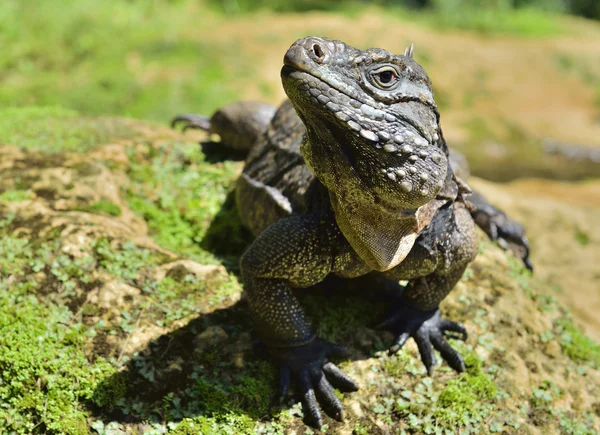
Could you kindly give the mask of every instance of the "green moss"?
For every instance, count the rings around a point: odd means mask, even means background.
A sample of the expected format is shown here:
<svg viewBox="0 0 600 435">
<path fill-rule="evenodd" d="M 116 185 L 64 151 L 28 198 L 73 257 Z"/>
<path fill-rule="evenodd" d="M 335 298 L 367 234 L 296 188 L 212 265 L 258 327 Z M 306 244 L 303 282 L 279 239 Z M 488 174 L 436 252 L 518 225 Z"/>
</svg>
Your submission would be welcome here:
<svg viewBox="0 0 600 435">
<path fill-rule="evenodd" d="M 215 378 L 203 377 L 196 382 L 195 389 L 196 396 L 200 398 L 202 407 L 208 415 L 214 416 L 232 413 L 238 414 L 243 413 L 250 415 L 256 420 L 264 418 L 270 414 L 270 405 L 273 394 L 273 369 L 270 362 L 260 362 L 248 363 L 246 374 L 234 377 L 230 382 Z"/>
<path fill-rule="evenodd" d="M 108 239 L 102 238 L 93 242 L 92 247 L 92 252 L 98 262 L 98 265 L 112 276 L 121 278 L 125 280 L 133 280 L 137 278 L 139 271 L 143 268 L 153 264 L 159 263 L 162 256 L 153 253 L 147 249 L 137 247 L 134 243 L 130 242 L 121 245 L 113 243 Z"/>
<path fill-rule="evenodd" d="M 466 413 L 469 407 L 472 407 L 476 401 L 493 399 L 497 392 L 495 386 L 489 377 L 482 370 L 482 361 L 473 354 L 469 354 L 465 359 L 465 364 L 467 368 L 466 373 L 448 382 L 447 387 L 439 394 L 439 401 L 441 405 L 450 408 L 456 407 Z"/>
<path fill-rule="evenodd" d="M 23 108 L 10 108 L 0 110 L 0 143 L 13 145 L 25 148 L 54 152 L 61 151 L 86 151 L 101 143 L 105 143 L 110 139 L 131 137 L 134 133 L 121 121 L 110 118 L 92 118 L 79 116 L 77 112 L 57 107 L 27 107 Z"/>
<path fill-rule="evenodd" d="M 198 36 L 199 23 L 204 31 L 218 23 L 217 16 L 202 3 L 190 0 L 178 1 L 135 2 L 82 0 L 48 0 L 30 8 L 28 0 L 5 0 L 0 7 L 0 46 L 10 48 L 0 52 L 0 65 L 5 85 L 0 90 L 0 106 L 19 105 L 60 105 L 93 115 L 108 113 L 164 121 L 177 112 L 195 109 L 207 114 L 225 101 L 234 99 L 250 79 L 251 71 L 234 43 L 220 42 L 207 45 Z"/>
<path fill-rule="evenodd" d="M 14 274 L 20 276 L 24 274 L 24 268 L 28 265 L 30 257 L 32 253 L 31 247 L 27 239 L 19 238 L 9 236 L 0 237 L 0 276 L 9 276 Z"/>
<path fill-rule="evenodd" d="M 570 319 L 564 317 L 557 319 L 554 323 L 555 329 L 564 354 L 574 361 L 586 363 L 596 368 L 600 368 L 600 345 L 585 335 L 574 325 Z"/>
<path fill-rule="evenodd" d="M 204 263 L 217 263 L 215 257 L 207 250 L 203 248 L 203 242 L 208 233 L 213 237 L 218 232 L 221 239 L 226 232 L 229 246 L 238 246 L 240 252 L 249 240 L 242 228 L 236 211 L 222 211 L 239 169 L 239 164 L 228 162 L 213 165 L 206 161 L 205 157 L 196 143 L 183 143 L 177 142 L 159 155 L 149 146 L 147 160 L 132 164 L 129 175 L 133 182 L 126 196 L 131 209 L 147 221 L 152 236 L 163 247 L 191 257 Z M 224 224 L 222 219 L 216 221 L 220 224 L 213 224 L 215 216 L 227 215 Z M 237 263 L 237 256 L 230 263 Z M 149 189 L 154 193 L 147 195 Z M 211 250 L 215 246 L 206 246 Z"/>
<path fill-rule="evenodd" d="M 77 207 L 76 206 L 75 210 L 83 211 L 93 213 L 102 213 L 107 214 L 113 216 L 120 216 L 122 212 L 120 207 L 112 202 L 104 200 L 83 206 Z"/>
<path fill-rule="evenodd" d="M 189 418 L 184 420 L 173 430 L 169 432 L 169 435 L 245 435 L 255 434 L 255 430 L 256 422 L 252 420 L 249 416 L 243 414 L 227 413 L 216 417 L 198 417 L 193 419 Z"/>
<path fill-rule="evenodd" d="M 0 284 L 0 335 L 2 342 L 0 349 L 0 414 L 0 432 L 24 434 L 35 433 L 62 434 L 88 434 L 87 413 L 81 402 L 90 398 L 95 386 L 114 372 L 113 367 L 100 357 L 91 363 L 86 357 L 83 350 L 85 331 L 81 324 L 73 321 L 71 312 L 64 307 L 42 303 L 34 296 L 28 294 L 29 286 L 25 283 L 9 286 L 7 280 L 1 279 Z"/>
<path fill-rule="evenodd" d="M 112 407 L 116 406 L 118 402 L 126 396 L 129 391 L 129 380 L 127 374 L 123 372 L 121 372 L 106 378 L 104 382 L 98 384 L 96 389 L 94 391 L 92 398 L 93 402 L 98 406 L 103 407 Z"/>
<path fill-rule="evenodd" d="M 31 193 L 26 190 L 9 190 L 0 194 L 0 200 L 7 202 L 18 202 L 27 200 L 31 198 Z"/>
<path fill-rule="evenodd" d="M 482 361 L 471 352 L 466 354 L 465 361 L 467 370 L 455 378 L 450 380 L 439 393 L 432 393 L 429 389 L 419 388 L 415 389 L 415 394 L 409 393 L 396 401 L 396 412 L 405 419 L 411 429 L 428 431 L 432 426 L 454 431 L 466 427 L 480 427 L 488 417 L 494 413 L 497 388 L 489 375 L 482 371 Z M 398 367 L 393 366 L 386 366 L 386 370 L 395 371 Z M 430 379 L 427 384 L 431 383 Z"/>
<path fill-rule="evenodd" d="M 155 319 L 156 324 L 160 326 L 169 326 L 174 322 L 188 317 L 193 314 L 198 314 L 207 309 L 207 306 L 219 304 L 225 298 L 241 292 L 241 286 L 234 277 L 225 277 L 219 274 L 213 277 L 199 279 L 190 274 L 180 279 L 168 276 L 159 281 L 149 280 L 142 285 L 142 289 L 150 298 L 145 316 Z"/>
</svg>

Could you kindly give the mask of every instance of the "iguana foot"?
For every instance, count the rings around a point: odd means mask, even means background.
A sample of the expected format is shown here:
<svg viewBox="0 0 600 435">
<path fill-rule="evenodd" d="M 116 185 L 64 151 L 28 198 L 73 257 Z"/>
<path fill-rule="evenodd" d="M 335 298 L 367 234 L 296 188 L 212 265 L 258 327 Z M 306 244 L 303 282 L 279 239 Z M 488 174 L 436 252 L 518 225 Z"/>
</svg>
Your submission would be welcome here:
<svg viewBox="0 0 600 435">
<path fill-rule="evenodd" d="M 317 400 L 329 416 L 339 421 L 343 420 L 343 411 L 342 406 L 333 389 L 332 384 L 343 391 L 354 391 L 359 390 L 355 382 L 327 358 L 346 357 L 348 352 L 345 347 L 327 342 L 317 338 L 308 344 L 291 348 L 270 348 L 270 353 L 279 365 L 280 376 L 279 395 L 282 401 L 287 395 L 292 377 L 297 383 L 301 394 L 307 422 L 320 428 L 323 423 Z"/>
<path fill-rule="evenodd" d="M 480 194 L 475 193 L 468 199 L 474 203 L 477 209 L 472 215 L 475 222 L 487 235 L 493 241 L 498 241 L 503 248 L 512 250 L 515 255 L 522 260 L 525 266 L 528 270 L 533 271 L 533 266 L 529 258 L 530 252 L 530 248 L 528 240 L 524 233 L 524 229 L 520 224 L 506 216 L 503 212 L 487 202 Z"/>
<path fill-rule="evenodd" d="M 201 115 L 191 114 L 182 114 L 174 117 L 171 122 L 171 127 L 175 129 L 179 123 L 183 124 L 182 132 L 188 129 L 199 129 L 207 131 L 210 129 L 211 125 L 210 119 Z"/>
<path fill-rule="evenodd" d="M 450 366 L 458 372 L 463 372 L 465 368 L 464 360 L 457 351 L 452 348 L 445 338 L 446 333 L 456 333 L 464 341 L 467 337 L 467 332 L 463 325 L 442 318 L 440 310 L 421 311 L 410 306 L 404 299 L 390 315 L 381 322 L 376 328 L 392 330 L 397 336 L 389 351 L 390 355 L 397 353 L 403 346 L 409 337 L 413 337 L 418 347 L 420 355 L 429 375 L 432 374 L 436 361 L 433 349 L 437 349 Z"/>
</svg>

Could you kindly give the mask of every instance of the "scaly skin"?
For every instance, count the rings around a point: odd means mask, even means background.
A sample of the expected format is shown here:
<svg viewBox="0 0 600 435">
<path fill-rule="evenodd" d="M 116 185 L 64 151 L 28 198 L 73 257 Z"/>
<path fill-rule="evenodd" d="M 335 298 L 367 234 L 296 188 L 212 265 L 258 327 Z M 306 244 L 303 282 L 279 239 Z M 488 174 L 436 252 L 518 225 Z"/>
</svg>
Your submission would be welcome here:
<svg viewBox="0 0 600 435">
<path fill-rule="evenodd" d="M 465 328 L 442 317 L 438 307 L 476 255 L 477 245 L 472 214 L 478 210 L 463 197 L 471 190 L 454 174 L 439 122 L 439 115 L 427 75 L 412 58 L 412 50 L 398 57 L 380 49 L 358 50 L 338 41 L 312 37 L 295 42 L 285 55 L 281 76 L 288 98 L 272 117 L 254 117 L 254 125 L 269 123 L 264 134 L 257 137 L 237 186 L 238 207 L 243 221 L 258 237 L 241 259 L 242 276 L 257 333 L 280 368 L 280 392 L 285 396 L 292 378 L 299 386 L 309 420 L 318 427 L 323 423 L 317 400 L 331 417 L 341 419 L 344 411 L 330 384 L 349 391 L 357 388 L 354 382 L 329 360 L 344 353 L 341 347 L 319 339 L 291 290 L 315 285 L 331 274 L 351 279 L 374 271 L 391 280 L 409 280 L 404 293 L 381 325 L 397 334 L 390 351 L 397 353 L 410 336 L 414 338 L 429 374 L 435 365 L 434 347 L 457 372 L 465 369 L 463 360 L 444 338 L 444 333 L 457 333 L 466 338 Z M 213 121 L 182 114 L 176 119 L 222 134 Z M 232 118 L 239 118 L 240 112 L 232 111 Z M 228 126 L 221 136 L 232 132 Z"/>
</svg>

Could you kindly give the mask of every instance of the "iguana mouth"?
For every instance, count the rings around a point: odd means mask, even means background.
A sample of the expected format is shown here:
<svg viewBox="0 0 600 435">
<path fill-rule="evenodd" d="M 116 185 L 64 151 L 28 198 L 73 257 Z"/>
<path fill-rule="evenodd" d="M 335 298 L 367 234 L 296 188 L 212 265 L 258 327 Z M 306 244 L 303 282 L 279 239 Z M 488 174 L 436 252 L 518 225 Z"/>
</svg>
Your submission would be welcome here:
<svg viewBox="0 0 600 435">
<path fill-rule="evenodd" d="M 320 84 L 315 87 L 324 92 L 333 91 L 346 96 L 350 102 L 354 101 L 358 105 L 366 104 L 355 97 L 333 85 L 323 78 L 310 72 L 291 65 L 284 64 L 281 73 L 282 78 L 288 77 L 307 85 L 311 82 L 316 82 Z M 305 90 L 299 87 L 299 89 L 309 91 L 310 87 L 304 86 Z M 310 79 L 302 78 L 309 75 Z"/>
</svg>

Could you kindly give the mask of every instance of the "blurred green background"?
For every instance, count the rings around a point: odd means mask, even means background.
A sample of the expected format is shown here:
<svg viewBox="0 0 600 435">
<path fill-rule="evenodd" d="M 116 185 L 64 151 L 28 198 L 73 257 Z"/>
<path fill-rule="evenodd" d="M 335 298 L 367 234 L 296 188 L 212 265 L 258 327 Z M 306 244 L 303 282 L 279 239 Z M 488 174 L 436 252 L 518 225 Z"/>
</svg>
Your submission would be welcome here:
<svg viewBox="0 0 600 435">
<path fill-rule="evenodd" d="M 41 2 L 26 0 L 3 0 L 0 5 L 0 107 L 29 106 L 59 106 L 88 115 L 125 116 L 167 124 L 174 114 L 184 112 L 211 113 L 217 108 L 238 99 L 258 99 L 277 104 L 284 98 L 279 79 L 282 55 L 294 40 L 311 34 L 339 39 L 361 48 L 377 46 L 400 53 L 414 41 L 417 61 L 423 65 L 433 80 L 436 100 L 442 112 L 445 132 L 452 146 L 468 154 L 474 173 L 492 180 L 504 181 L 523 176 L 570 179 L 586 178 L 597 173 L 597 165 L 546 158 L 542 143 L 546 138 L 590 149 L 600 134 L 600 5 L 596 0 L 382 0 L 375 1 L 259 0 L 48 0 Z M 0 118 L 0 131 L 14 123 L 6 116 Z"/>
<path fill-rule="evenodd" d="M 264 0 L 61 0 L 57 1 L 3 0 L 0 4 L 0 106 L 59 105 L 89 114 L 109 114 L 163 121 L 182 108 L 206 112 L 234 98 L 250 84 L 256 84 L 266 79 L 253 74 L 260 59 L 252 59 L 240 51 L 237 42 L 226 33 L 219 33 L 219 25 L 227 20 L 243 21 L 254 15 L 272 12 L 290 14 L 320 10 L 353 18 L 361 15 L 365 9 L 403 20 L 420 23 L 433 29 L 465 29 L 484 34 L 509 34 L 531 36 L 545 36 L 565 32 L 564 26 L 556 18 L 556 14 L 571 14 L 600 19 L 600 2 L 593 0 L 383 0 L 376 1 Z M 262 85 L 263 97 L 270 98 L 268 86 Z"/>
</svg>

